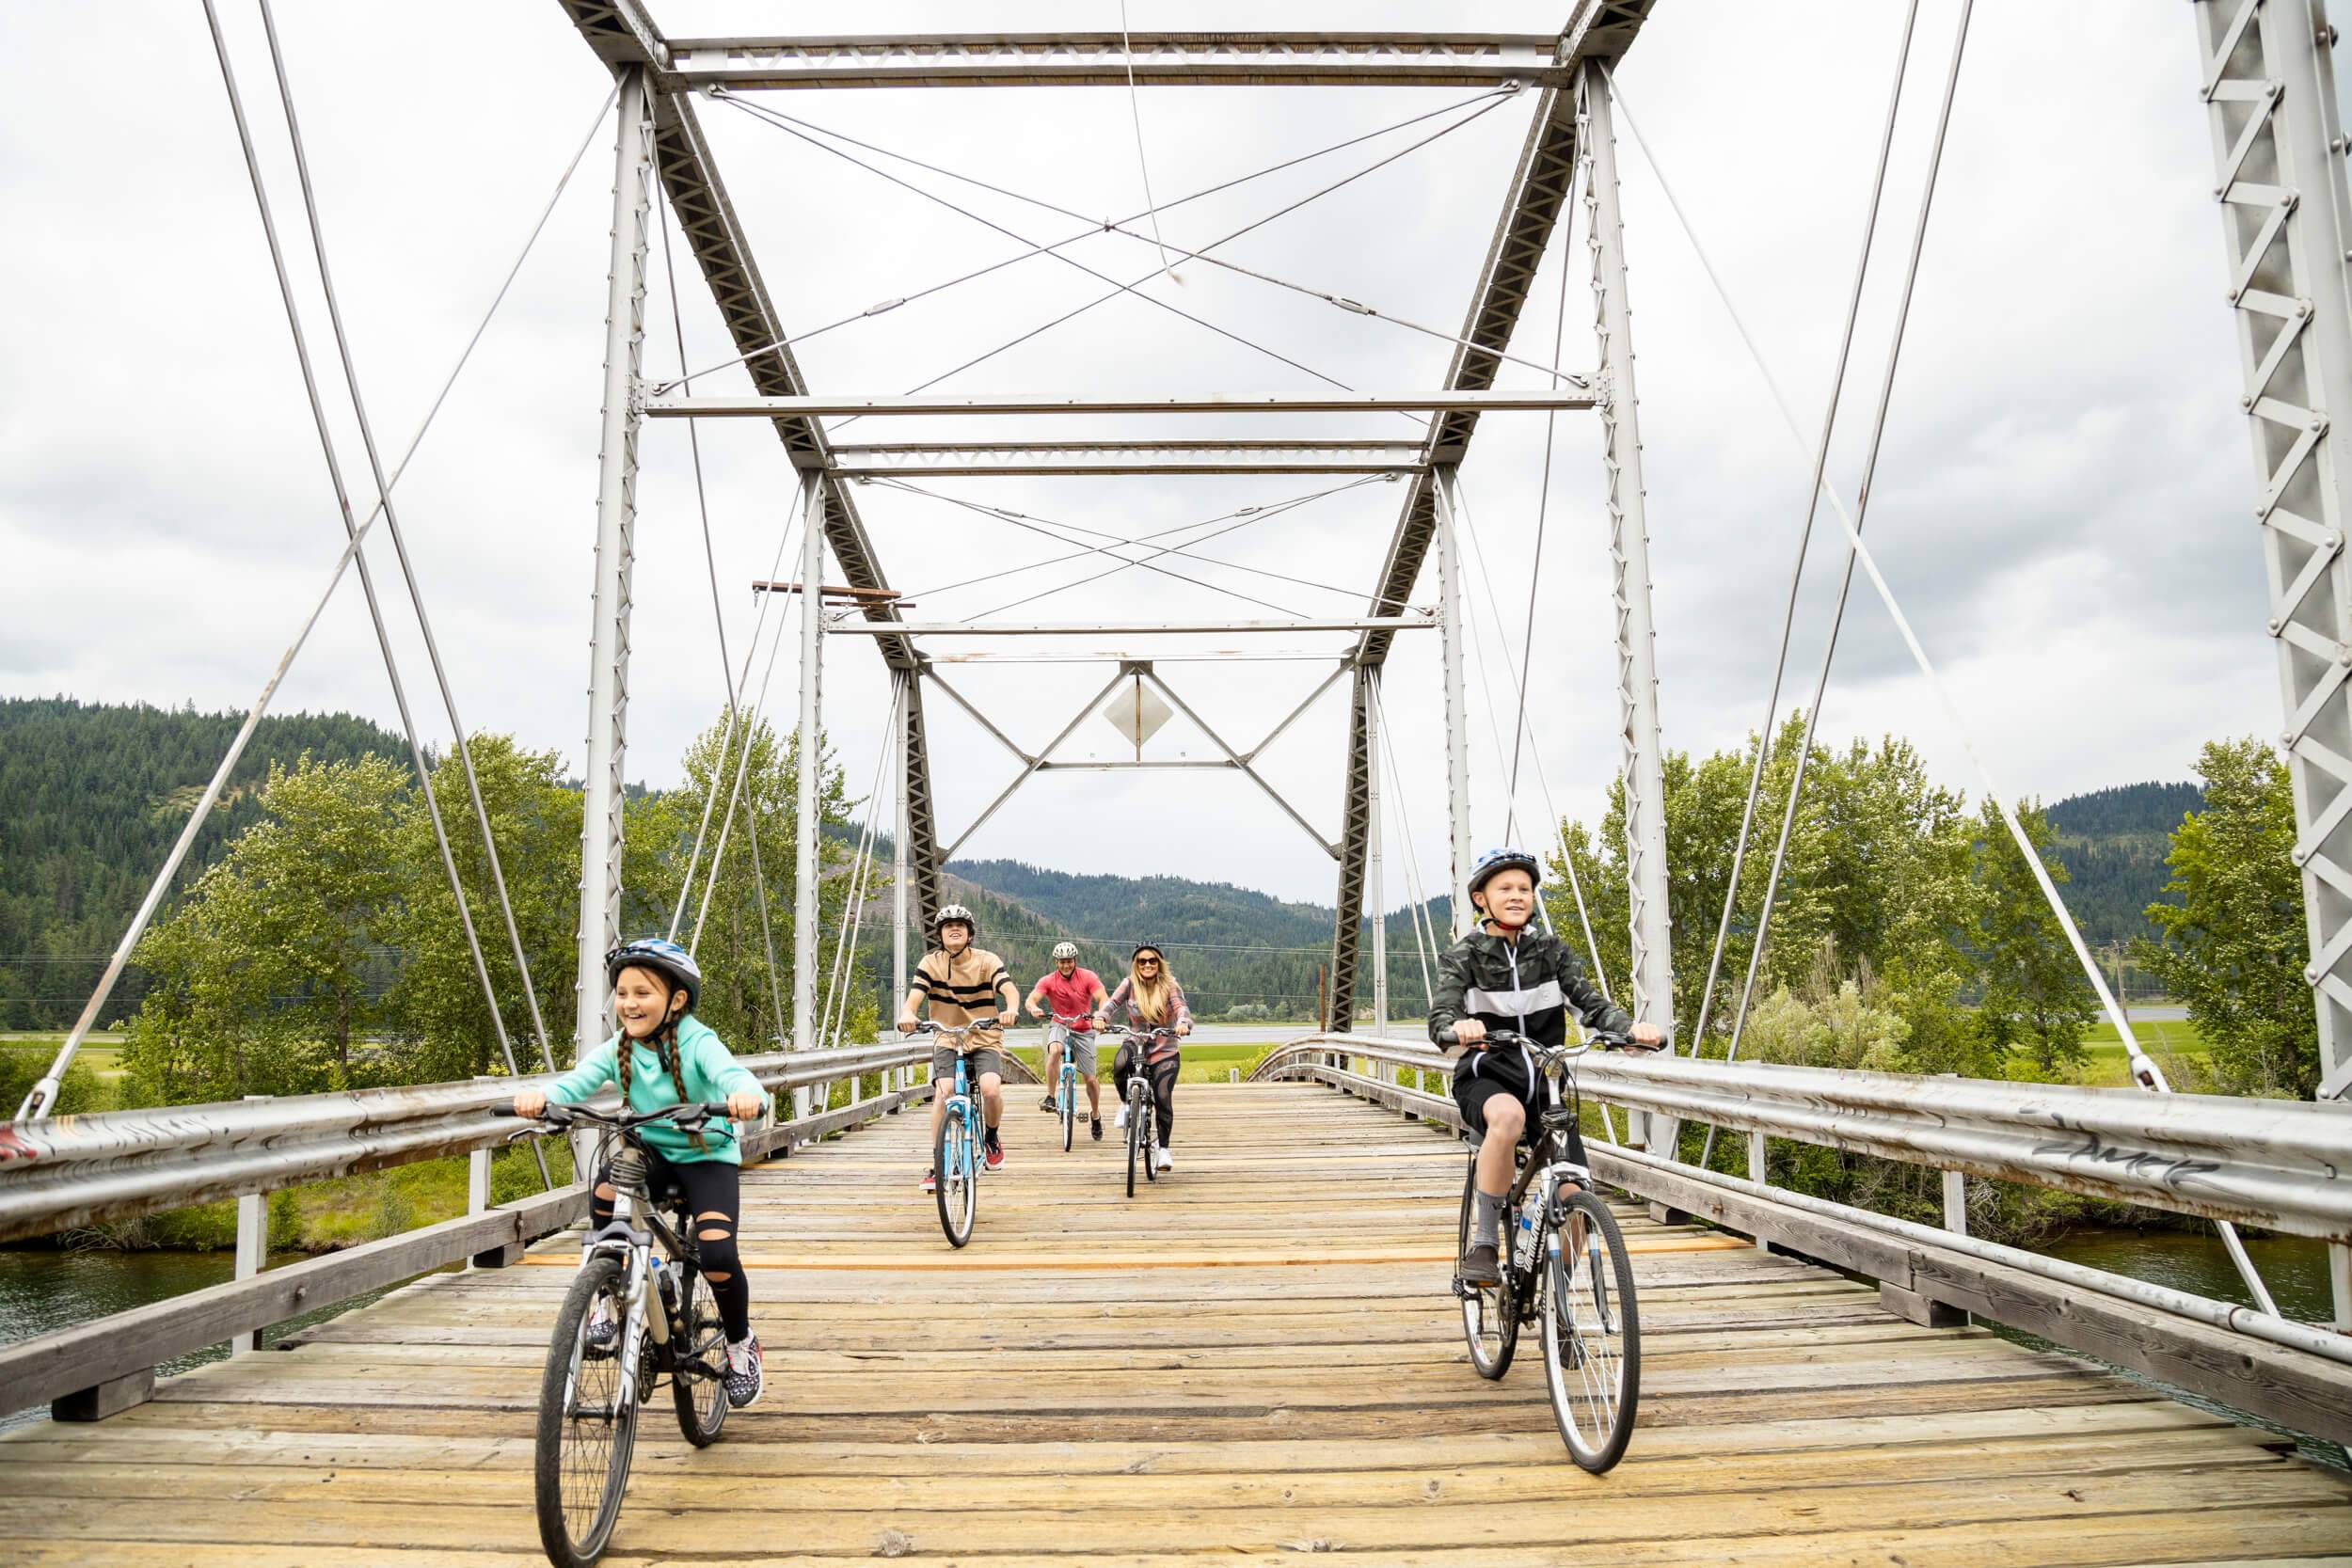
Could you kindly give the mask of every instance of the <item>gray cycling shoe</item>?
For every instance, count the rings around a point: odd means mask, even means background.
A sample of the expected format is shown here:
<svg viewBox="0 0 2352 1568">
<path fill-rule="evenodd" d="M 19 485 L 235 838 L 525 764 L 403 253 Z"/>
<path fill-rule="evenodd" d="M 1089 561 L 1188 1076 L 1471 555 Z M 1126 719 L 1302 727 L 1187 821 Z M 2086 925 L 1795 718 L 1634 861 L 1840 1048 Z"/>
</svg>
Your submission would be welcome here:
<svg viewBox="0 0 2352 1568">
<path fill-rule="evenodd" d="M 1461 1255 L 1458 1267 L 1460 1276 L 1464 1283 L 1478 1286 L 1493 1286 L 1501 1282 L 1500 1262 L 1497 1244 L 1489 1243 L 1476 1243 Z"/>
</svg>

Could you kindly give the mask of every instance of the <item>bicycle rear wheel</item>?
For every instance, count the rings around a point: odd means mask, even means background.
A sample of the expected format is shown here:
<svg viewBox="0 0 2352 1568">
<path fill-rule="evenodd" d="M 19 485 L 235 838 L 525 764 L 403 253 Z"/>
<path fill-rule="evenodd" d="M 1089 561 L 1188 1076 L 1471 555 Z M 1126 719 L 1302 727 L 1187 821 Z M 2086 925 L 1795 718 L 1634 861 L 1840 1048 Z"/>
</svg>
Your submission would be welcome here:
<svg viewBox="0 0 2352 1568">
<path fill-rule="evenodd" d="M 1458 1260 L 1454 1288 L 1460 1300 L 1464 1337 L 1473 1367 L 1484 1379 L 1500 1380 L 1508 1370 L 1514 1357 L 1521 1320 L 1509 1269 L 1505 1266 L 1500 1284 L 1473 1286 L 1460 1279 Z M 1457 1229 L 1456 1259 L 1470 1244 L 1475 1200 L 1474 1157 L 1465 1180 Z"/>
<path fill-rule="evenodd" d="M 686 1325 L 686 1339 L 674 1347 L 674 1363 L 671 1374 L 675 1411 L 682 1434 L 693 1447 L 706 1447 L 718 1440 L 730 1407 L 723 1381 L 724 1367 L 724 1329 L 711 1289 L 698 1268 L 682 1271 L 686 1297 L 681 1316 Z"/>
<path fill-rule="evenodd" d="M 1639 1398 L 1639 1324 L 1632 1269 L 1618 1226 L 1605 1204 L 1589 1192 L 1577 1192 L 1564 1205 L 1567 1220 L 1553 1235 L 1548 1261 L 1548 1295 L 1541 1313 L 1548 1385 L 1556 1425 L 1574 1461 L 1597 1475 L 1613 1467 L 1624 1453 L 1635 1421 Z M 1584 1233 L 1582 1247 L 1573 1246 L 1579 1219 Z"/>
<path fill-rule="evenodd" d="M 969 1124 L 960 1105 L 951 1104 L 943 1120 L 935 1146 L 936 1200 L 943 1229 L 952 1245 L 961 1248 L 970 1240 L 976 1216 L 977 1196 L 976 1165 Z"/>
<path fill-rule="evenodd" d="M 602 1556 L 617 1520 L 633 1449 L 638 1399 L 624 1386 L 623 1354 L 630 1349 L 623 1261 L 610 1255 L 597 1255 L 584 1261 L 556 1314 L 544 1370 L 535 1433 L 534 1494 L 542 1544 L 550 1561 L 560 1568 L 587 1568 Z M 600 1348 L 590 1342 L 593 1308 L 602 1300 L 616 1329 L 612 1340 Z"/>
</svg>

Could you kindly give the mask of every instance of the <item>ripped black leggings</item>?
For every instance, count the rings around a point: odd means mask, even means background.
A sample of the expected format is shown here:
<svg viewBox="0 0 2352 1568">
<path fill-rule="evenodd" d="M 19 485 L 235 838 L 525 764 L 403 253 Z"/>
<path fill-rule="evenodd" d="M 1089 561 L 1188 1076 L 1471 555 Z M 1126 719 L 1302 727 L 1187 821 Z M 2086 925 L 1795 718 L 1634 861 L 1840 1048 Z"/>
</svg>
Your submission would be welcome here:
<svg viewBox="0 0 2352 1568">
<path fill-rule="evenodd" d="M 742 1273 L 737 1237 L 740 1205 L 739 1166 L 723 1160 L 672 1162 L 648 1149 L 648 1190 L 658 1196 L 671 1186 L 683 1193 L 704 1275 L 708 1281 L 729 1341 L 739 1341 L 750 1336 L 748 1284 Z M 600 1227 L 612 1219 L 614 1209 L 609 1168 L 600 1171 L 591 1204 L 591 1227 Z"/>
</svg>

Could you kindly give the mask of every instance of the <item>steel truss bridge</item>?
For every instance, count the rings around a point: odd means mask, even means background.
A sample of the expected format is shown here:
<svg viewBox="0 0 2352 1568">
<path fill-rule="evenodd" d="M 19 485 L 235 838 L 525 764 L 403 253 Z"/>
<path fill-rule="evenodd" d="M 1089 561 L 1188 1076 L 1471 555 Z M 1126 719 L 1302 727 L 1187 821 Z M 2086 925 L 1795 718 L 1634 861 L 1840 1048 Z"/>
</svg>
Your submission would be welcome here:
<svg viewBox="0 0 2352 1568">
<path fill-rule="evenodd" d="M 2352 1560 L 2352 1488 L 2259 1436 L 2086 1364 L 1987 1339 L 1974 1320 L 2004 1324 L 2318 1442 L 2352 1433 L 2352 585 L 2340 407 L 2352 408 L 2352 221 L 2322 0 L 2196 0 L 2212 128 L 2295 791 L 2324 1081 L 2315 1105 L 2173 1094 L 2135 1049 L 2139 1087 L 2101 1091 L 1680 1059 L 1592 1061 L 1585 1088 L 1611 1108 L 1598 1174 L 1648 1211 L 1637 1239 L 1665 1391 L 1616 1495 L 1567 1484 L 1527 1440 L 1529 1410 L 1454 1366 L 1442 1284 L 1461 1166 L 1442 1061 L 1418 1042 L 1354 1028 L 1367 884 L 1378 885 L 1380 678 L 1398 632 L 1435 630 L 1441 648 L 1454 918 L 1470 855 L 1458 470 L 1486 414 L 1589 412 L 1602 428 L 1629 859 L 1632 1011 L 1671 1030 L 1673 1019 L 1658 694 L 1612 65 L 1634 45 L 1655 0 L 1577 0 L 1558 35 L 1285 33 L 667 39 L 636 2 L 558 1 L 613 79 L 617 123 L 598 501 L 576 1039 L 610 1032 L 596 975 L 618 932 L 639 444 L 646 420 L 766 420 L 783 443 L 803 521 L 799 592 L 802 755 L 821 733 L 823 642 L 874 650 L 894 676 L 898 973 L 957 845 L 1055 756 L 1017 745 L 941 674 L 945 636 L 1095 636 L 1116 673 L 1071 726 L 1126 681 L 1175 704 L 1335 862 L 1329 1032 L 1274 1052 L 1248 1085 L 1202 1087 L 1152 1250 L 1119 1212 L 1075 1216 L 1041 1160 L 1004 1184 L 1006 1253 L 950 1258 L 882 1192 L 911 1171 L 923 1054 L 907 1046 L 828 1047 L 818 990 L 817 768 L 802 769 L 791 1049 L 751 1062 L 792 1104 L 747 1168 L 746 1248 L 778 1363 L 798 1500 L 728 1513 L 754 1463 L 715 1490 L 683 1465 L 640 1464 L 641 1520 L 670 1519 L 618 1550 L 759 1560 L 974 1553 L 1174 1564 L 1215 1555 L 1327 1551 L 1453 1563 L 1618 1560 L 1958 1562 Z M 1526 96 L 1530 125 L 1458 332 L 1436 388 L 1214 397 L 832 393 L 809 386 L 715 162 L 697 104 L 810 87 L 1374 84 L 1485 87 Z M 583 1188 L 493 1206 L 486 1179 L 500 1081 L 50 1119 L 61 1060 L 0 1141 L 0 1241 L 234 1196 L 242 1220 L 235 1280 L 0 1350 L 0 1407 L 50 1403 L 56 1419 L 0 1440 L 12 1554 L 24 1561 L 507 1561 L 530 1544 L 523 1473 L 531 1373 Z M 898 476 L 1288 474 L 1394 478 L 1402 501 L 1354 616 L 1309 621 L 969 626 L 911 618 L 855 500 L 857 483 Z M 1968 1236 L 1968 1192 L 1981 1180 L 2022 1181 L 2327 1242 L 2333 1262 L 2333 1324 L 2238 1306 L 2041 1258 Z M 288 1268 L 263 1268 L 265 1195 L 307 1180 L 463 1153 L 476 1173 L 466 1216 Z M 1341 669 L 1255 746 L 1228 744 L 1131 639 L 1343 634 Z M 1025 417 L 1292 413 L 1422 415 L 1418 437 L 838 442 L 826 421 L 961 414 Z M 657 201 L 667 204 L 727 326 L 749 393 L 645 374 L 647 263 Z M 1594 358 L 1533 393 L 1497 388 L 1539 264 L 1581 192 L 1594 305 Z M 1772 1180 L 1792 1145 L 1827 1146 L 1941 1172 L 1940 1228 L 1796 1194 Z M 1346 690 L 1341 836 L 1327 841 L 1252 763 L 1307 705 Z M 927 705 L 967 709 L 1023 766 L 997 803 L 948 838 L 934 811 Z M 1004 1373 L 1005 1399 L 963 1407 L 939 1393 L 933 1350 Z M 455 1262 L 371 1306 L 261 1348 L 274 1324 Z M 1689 1120 L 1744 1143 L 1743 1177 L 1679 1157 Z M 232 1360 L 159 1384 L 159 1367 L 227 1338 Z M 371 435 L 379 516 L 398 530 Z M 1853 558 L 1884 587 L 1836 496 Z M 1438 609 L 1412 608 L 1434 554 Z"/>
</svg>

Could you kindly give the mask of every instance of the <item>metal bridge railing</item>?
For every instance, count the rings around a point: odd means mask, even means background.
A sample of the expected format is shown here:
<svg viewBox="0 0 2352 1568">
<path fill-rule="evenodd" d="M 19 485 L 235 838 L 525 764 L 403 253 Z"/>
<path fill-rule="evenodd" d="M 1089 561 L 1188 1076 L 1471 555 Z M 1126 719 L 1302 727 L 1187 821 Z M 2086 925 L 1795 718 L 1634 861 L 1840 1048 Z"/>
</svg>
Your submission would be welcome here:
<svg viewBox="0 0 2352 1568">
<path fill-rule="evenodd" d="M 488 1158 L 519 1126 L 489 1115 L 524 1085 L 552 1083 L 550 1074 L 94 1114 L 0 1128 L 0 1242 L 237 1197 L 241 1202 L 237 1279 L 0 1349 L 0 1413 L 49 1402 L 60 1418 L 98 1418 L 146 1399 L 158 1363 L 227 1340 L 243 1351 L 268 1326 L 463 1259 L 492 1267 L 513 1261 L 529 1243 L 585 1214 L 588 1190 L 582 1180 L 496 1208 L 488 1203 Z M 310 1181 L 460 1154 L 473 1157 L 467 1215 L 266 1272 L 261 1268 L 267 1194 Z M 810 1094 L 794 1092 L 795 1117 L 749 1129 L 742 1141 L 747 1158 L 770 1157 L 890 1112 L 929 1090 L 912 1080 L 930 1057 L 930 1042 L 891 1040 L 872 1045 L 739 1057 L 771 1093 L 824 1090 L 822 1108 L 809 1109 Z M 859 1079 L 882 1073 L 882 1093 L 863 1098 Z M 834 1086 L 847 1084 L 846 1104 L 833 1106 Z"/>
<path fill-rule="evenodd" d="M 1746 1132 L 1748 1180 L 1705 1169 L 1666 1154 L 1593 1139 L 1586 1149 L 1598 1177 L 1667 1211 L 1708 1219 L 1773 1247 L 1878 1278 L 1884 1304 L 1915 1323 L 1951 1323 L 1972 1313 L 2083 1351 L 2280 1424 L 2338 1442 L 2352 1440 L 2352 1336 L 1966 1235 L 1963 1182 L 1972 1177 L 2030 1184 L 2338 1243 L 2352 1238 L 2352 1108 L 2330 1104 L 2037 1085 L 1595 1053 L 1579 1063 L 1579 1081 L 1586 1099 Z M 1313 1080 L 1460 1132 L 1454 1101 L 1406 1085 L 1403 1072 L 1450 1073 L 1454 1061 L 1422 1042 L 1359 1035 L 1315 1035 L 1277 1048 L 1252 1072 L 1252 1081 Z M 1767 1139 L 1777 1136 L 1945 1172 L 1947 1226 L 1941 1229 L 1771 1185 Z"/>
</svg>

